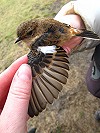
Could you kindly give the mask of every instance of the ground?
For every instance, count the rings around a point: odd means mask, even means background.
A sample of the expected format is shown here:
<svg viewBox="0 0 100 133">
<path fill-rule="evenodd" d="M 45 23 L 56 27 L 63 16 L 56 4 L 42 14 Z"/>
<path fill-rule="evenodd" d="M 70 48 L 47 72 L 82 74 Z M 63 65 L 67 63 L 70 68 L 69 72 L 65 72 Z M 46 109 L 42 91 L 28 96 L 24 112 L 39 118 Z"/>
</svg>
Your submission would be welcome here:
<svg viewBox="0 0 100 133">
<path fill-rule="evenodd" d="M 89 66 L 90 61 L 93 50 L 90 51 L 86 51 L 82 53 L 77 53 L 76 55 L 72 55 L 69 60 L 70 60 L 70 65 L 69 78 L 67 83 L 64 87 L 58 98 L 53 104 L 54 105 L 48 105 L 45 111 L 42 112 L 38 117 L 34 117 L 34 119 L 30 119 L 29 122 L 29 127 L 37 127 L 37 133 L 99 133 L 100 131 L 100 123 L 95 120 L 94 115 L 95 111 L 99 108 L 99 99 L 96 98 L 89 93 L 86 86 L 85 79 L 86 73 Z"/>
<path fill-rule="evenodd" d="M 97 109 L 99 109 L 99 103 L 100 105 L 99 99 L 91 95 L 87 89 L 85 81 L 86 73 L 90 63 L 93 50 L 89 50 L 91 51 L 86 51 L 82 53 L 78 53 L 73 55 L 69 57 L 70 63 L 70 68 L 68 81 L 67 83 L 60 94 L 58 99 L 54 101 L 53 105 L 48 105 L 47 107 L 39 116 L 29 120 L 28 123 L 28 130 L 32 127 L 36 127 L 37 129 L 37 133 L 100 133 L 100 124 L 96 120 L 95 122 L 94 114 Z M 46 0 L 48 1 L 42 0 L 28 0 L 30 1 L 24 0 L 18 0 L 20 1 L 12 0 L 1 0 L 0 3 L 0 36 L 1 34 L 0 43 L 0 72 L 4 71 L 14 60 L 28 52 L 27 48 L 23 46 L 21 47 L 18 46 L 14 44 L 14 41 L 16 37 L 16 29 L 19 24 L 26 19 L 44 17 L 54 17 L 56 14 L 60 9 L 66 2 L 66 0 Z"/>
</svg>

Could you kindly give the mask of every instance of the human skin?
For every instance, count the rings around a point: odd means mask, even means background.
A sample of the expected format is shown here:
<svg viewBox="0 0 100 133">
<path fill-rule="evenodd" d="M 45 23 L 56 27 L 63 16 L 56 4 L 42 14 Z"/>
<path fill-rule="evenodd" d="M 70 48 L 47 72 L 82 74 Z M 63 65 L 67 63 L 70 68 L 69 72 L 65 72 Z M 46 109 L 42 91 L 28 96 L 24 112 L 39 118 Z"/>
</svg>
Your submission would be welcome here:
<svg viewBox="0 0 100 133">
<path fill-rule="evenodd" d="M 27 131 L 27 123 L 28 117 L 27 113 L 28 111 L 28 107 L 31 91 L 32 78 L 31 74 L 31 70 L 30 66 L 26 64 L 27 62 L 27 56 L 25 55 L 17 60 L 6 70 L 0 75 L 0 113 L 1 111 L 0 120 L 0 133 L 20 133 L 26 133 Z M 6 103 L 5 101 L 6 99 Z"/>
<path fill-rule="evenodd" d="M 13 78 L 15 74 L 18 69 L 22 64 L 27 63 L 28 59 L 26 54 L 25 56 L 22 57 L 17 60 L 13 63 L 12 64 L 10 67 L 3 72 L 2 73 L 1 75 L 0 73 L 0 96 L 1 94 L 0 101 L 3 101 L 1 102 L 3 103 L 0 102 L 0 109 L 2 109 L 4 105 L 8 92 Z"/>
<path fill-rule="evenodd" d="M 75 28 L 80 29 L 85 29 L 85 26 L 83 21 L 81 17 L 81 16 L 75 14 L 71 14 L 67 15 L 66 16 L 67 10 L 64 9 L 66 8 L 62 8 L 55 17 L 54 19 L 59 21 L 62 22 L 63 22 L 70 25 Z M 63 46 L 64 49 L 69 55 L 70 53 L 73 48 L 81 43 L 83 39 L 80 37 L 72 37 L 72 39 L 64 43 Z"/>
<path fill-rule="evenodd" d="M 31 71 L 30 67 L 26 64 L 28 60 L 27 55 L 25 55 L 17 60 L 6 70 L 0 75 L 0 110 L 1 114 L 0 119 L 0 133 L 5 133 L 3 132 L 10 133 L 15 133 L 13 132 L 23 133 L 27 132 L 27 122 L 28 114 L 27 116 L 28 107 L 31 91 L 31 86 L 32 82 Z M 61 15 L 57 15 L 59 16 L 54 18 L 57 20 L 61 20 L 65 22 L 76 28 L 81 29 L 85 28 L 84 23 L 79 15 L 73 15 L 75 14 L 67 15 L 66 15 L 65 11 L 62 11 L 62 17 Z M 71 40 L 66 42 L 63 46 L 63 47 L 67 53 L 70 53 L 71 49 L 72 49 L 82 41 L 82 38 L 78 37 L 73 37 Z"/>
</svg>

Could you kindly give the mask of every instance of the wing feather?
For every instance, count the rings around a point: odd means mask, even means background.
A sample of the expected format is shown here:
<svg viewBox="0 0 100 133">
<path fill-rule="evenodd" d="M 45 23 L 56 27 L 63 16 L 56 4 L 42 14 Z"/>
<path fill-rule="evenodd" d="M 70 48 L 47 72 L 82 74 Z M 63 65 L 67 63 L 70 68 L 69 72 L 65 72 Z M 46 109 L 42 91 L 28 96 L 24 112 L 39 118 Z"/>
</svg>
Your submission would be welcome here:
<svg viewBox="0 0 100 133">
<path fill-rule="evenodd" d="M 65 52 L 62 48 L 57 48 L 55 53 L 49 53 L 45 54 L 41 53 L 36 54 L 36 56 L 33 56 L 32 52 L 32 50 L 30 54 L 29 52 L 28 59 L 29 59 L 28 64 L 31 66 L 33 79 L 32 86 L 31 96 L 29 106 L 29 114 L 31 117 L 36 116 L 46 108 L 47 103 L 53 104 L 54 98 L 58 99 L 57 98 L 59 93 L 62 89 L 63 88 L 63 84 L 66 84 L 68 76 L 69 64 L 68 57 Z"/>
</svg>

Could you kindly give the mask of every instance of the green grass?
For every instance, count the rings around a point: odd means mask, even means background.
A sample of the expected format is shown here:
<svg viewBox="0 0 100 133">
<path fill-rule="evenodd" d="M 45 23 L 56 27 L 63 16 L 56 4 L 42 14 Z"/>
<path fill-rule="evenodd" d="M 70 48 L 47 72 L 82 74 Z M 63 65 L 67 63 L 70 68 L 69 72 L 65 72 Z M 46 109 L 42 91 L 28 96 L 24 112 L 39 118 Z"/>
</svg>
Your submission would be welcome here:
<svg viewBox="0 0 100 133">
<path fill-rule="evenodd" d="M 24 21 L 32 18 L 49 17 L 54 17 L 55 15 L 65 2 L 67 0 L 60 0 L 62 1 L 54 0 L 18 0 L 0 0 L 0 71 L 2 71 L 8 67 L 11 63 L 19 57 L 27 53 L 27 49 L 26 48 L 22 48 L 13 43 L 15 42 L 16 36 L 16 31 L 17 27 L 20 23 Z"/>
<path fill-rule="evenodd" d="M 1 0 L 0 3 L 0 17 L 1 15 L 0 24 L 0 34 L 1 36 L 0 41 L 4 40 L 5 39 L 10 40 L 8 39 L 13 40 L 13 37 L 15 37 L 16 28 L 19 23 L 27 19 L 32 18 L 40 17 L 49 16 L 48 7 L 49 9 L 50 5 L 53 1 L 54 0 L 48 0 L 48 2 L 44 0 L 38 0 L 38 2 L 35 0 L 17 0 L 19 1 L 13 0 L 8 0 L 10 1 L 5 0 Z"/>
<path fill-rule="evenodd" d="M 58 127 L 57 126 L 56 133 L 61 133 L 61 129 L 62 128 Z"/>
<path fill-rule="evenodd" d="M 79 114 L 80 118 L 84 118 L 85 117 L 85 113 L 83 111 L 79 112 Z"/>
</svg>

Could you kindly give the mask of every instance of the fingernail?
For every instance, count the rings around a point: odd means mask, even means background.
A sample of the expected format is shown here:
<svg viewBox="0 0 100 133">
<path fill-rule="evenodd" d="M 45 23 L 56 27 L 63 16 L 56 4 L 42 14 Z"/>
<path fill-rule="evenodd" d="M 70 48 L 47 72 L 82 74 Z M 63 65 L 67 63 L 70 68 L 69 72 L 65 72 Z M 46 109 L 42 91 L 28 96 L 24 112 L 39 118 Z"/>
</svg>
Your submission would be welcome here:
<svg viewBox="0 0 100 133">
<path fill-rule="evenodd" d="M 31 73 L 31 69 L 29 65 L 27 64 L 22 64 L 18 70 L 18 73 L 17 74 L 20 79 L 25 80 L 30 80 L 32 77 Z"/>
</svg>

